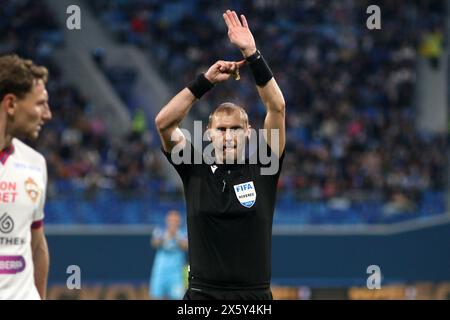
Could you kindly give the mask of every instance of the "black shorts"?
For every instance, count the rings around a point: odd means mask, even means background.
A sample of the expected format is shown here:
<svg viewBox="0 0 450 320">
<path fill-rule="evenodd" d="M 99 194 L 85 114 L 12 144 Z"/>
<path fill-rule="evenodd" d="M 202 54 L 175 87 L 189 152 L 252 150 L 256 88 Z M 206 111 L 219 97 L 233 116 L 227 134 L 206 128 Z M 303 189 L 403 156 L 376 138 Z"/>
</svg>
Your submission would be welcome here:
<svg viewBox="0 0 450 320">
<path fill-rule="evenodd" d="M 271 292 L 270 288 L 262 289 L 229 289 L 209 288 L 194 286 L 190 286 L 184 295 L 183 300 L 273 300 L 272 292 Z"/>
</svg>

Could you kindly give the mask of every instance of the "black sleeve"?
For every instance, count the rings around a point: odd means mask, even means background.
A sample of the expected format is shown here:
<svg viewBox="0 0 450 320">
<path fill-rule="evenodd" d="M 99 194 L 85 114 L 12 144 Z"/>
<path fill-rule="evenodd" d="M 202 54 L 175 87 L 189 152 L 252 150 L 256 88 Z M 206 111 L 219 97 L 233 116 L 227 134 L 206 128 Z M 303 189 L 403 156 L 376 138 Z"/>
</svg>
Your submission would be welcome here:
<svg viewBox="0 0 450 320">
<path fill-rule="evenodd" d="M 184 148 L 178 152 L 166 152 L 162 147 L 161 149 L 163 153 L 166 157 L 169 162 L 176 170 L 184 182 L 191 174 L 194 158 L 194 153 L 195 151 L 192 145 L 189 141 L 186 141 L 186 144 Z"/>
</svg>

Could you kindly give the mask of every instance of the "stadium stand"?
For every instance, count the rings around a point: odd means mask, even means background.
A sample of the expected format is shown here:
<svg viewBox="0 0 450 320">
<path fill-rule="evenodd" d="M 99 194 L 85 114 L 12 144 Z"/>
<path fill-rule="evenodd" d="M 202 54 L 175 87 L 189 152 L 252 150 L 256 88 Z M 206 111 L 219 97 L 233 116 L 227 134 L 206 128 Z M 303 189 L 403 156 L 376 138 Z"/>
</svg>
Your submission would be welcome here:
<svg viewBox="0 0 450 320">
<path fill-rule="evenodd" d="M 418 131 L 415 126 L 414 89 L 417 81 L 415 67 L 419 55 L 420 37 L 443 27 L 441 1 L 383 3 L 383 32 L 374 32 L 360 26 L 365 20 L 366 1 L 321 2 L 309 1 L 281 1 L 274 12 L 270 1 L 225 1 L 219 6 L 209 1 L 97 0 L 88 4 L 118 41 L 136 45 L 146 52 L 175 93 L 199 72 L 217 59 L 240 59 L 239 53 L 227 43 L 225 27 L 221 20 L 221 13 L 226 6 L 247 14 L 258 45 L 269 61 L 287 100 L 287 154 L 279 188 L 279 199 L 275 222 L 283 224 L 333 224 L 390 223 L 444 213 L 447 178 L 447 133 L 435 134 Z M 47 157 L 49 172 L 47 215 L 50 224 L 136 224 L 161 222 L 163 213 L 169 208 L 182 208 L 182 191 L 161 176 L 160 163 L 155 155 L 159 150 L 159 141 L 152 128 L 153 119 L 143 119 L 129 94 L 133 81 L 133 70 L 103 69 L 135 118 L 135 128 L 123 141 L 109 140 L 101 119 L 92 118 L 90 110 L 95 101 L 87 101 L 68 84 L 51 60 L 52 49 L 64 45 L 64 39 L 43 4 L 31 1 L 6 1 L 0 16 L 0 53 L 15 52 L 49 66 L 51 73 L 49 90 L 54 118 L 47 126 L 36 146 Z M 230 99 L 243 105 L 248 111 L 253 126 L 258 129 L 264 117 L 264 108 L 257 96 L 250 73 L 244 71 L 241 81 L 228 83 L 205 96 L 206 106 L 213 106 Z M 209 113 L 209 108 L 199 107 L 193 112 L 196 118 L 205 120 Z M 92 59 L 101 58 L 101 52 Z"/>
</svg>

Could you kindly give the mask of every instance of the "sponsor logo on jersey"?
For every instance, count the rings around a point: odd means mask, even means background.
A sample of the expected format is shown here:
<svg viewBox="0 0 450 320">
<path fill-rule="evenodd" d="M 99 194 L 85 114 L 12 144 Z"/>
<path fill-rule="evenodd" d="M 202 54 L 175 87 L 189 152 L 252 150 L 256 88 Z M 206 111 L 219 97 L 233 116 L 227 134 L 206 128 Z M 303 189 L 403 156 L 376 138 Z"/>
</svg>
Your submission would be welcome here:
<svg viewBox="0 0 450 320">
<path fill-rule="evenodd" d="M 6 213 L 4 213 L 4 214 L 0 216 L 0 232 L 7 234 L 11 232 L 14 228 L 14 222 L 12 218 Z"/>
<path fill-rule="evenodd" d="M 22 272 L 25 268 L 25 261 L 23 257 L 21 256 L 0 256 L 0 274 L 16 274 Z"/>
<path fill-rule="evenodd" d="M 0 236 L 0 246 L 22 246 L 26 244 L 26 239 L 21 237 L 6 237 Z"/>
<path fill-rule="evenodd" d="M 245 207 L 249 208 L 253 206 L 256 201 L 256 189 L 255 189 L 253 181 L 249 181 L 251 182 L 246 182 L 238 185 L 234 185 L 233 188 L 235 192 L 237 198 L 240 203 Z"/>
<path fill-rule="evenodd" d="M 16 182 L 6 181 L 0 181 L 0 203 L 15 203 L 17 198 L 18 193 L 17 190 Z"/>
<path fill-rule="evenodd" d="M 25 182 L 25 189 L 27 193 L 31 200 L 35 203 L 37 200 L 40 194 L 38 185 L 36 183 L 32 178 L 28 178 Z"/>
<path fill-rule="evenodd" d="M 17 161 L 14 163 L 14 167 L 17 169 L 22 170 L 29 170 L 37 172 L 41 172 L 42 170 L 40 167 L 35 165 L 24 162 Z"/>
</svg>

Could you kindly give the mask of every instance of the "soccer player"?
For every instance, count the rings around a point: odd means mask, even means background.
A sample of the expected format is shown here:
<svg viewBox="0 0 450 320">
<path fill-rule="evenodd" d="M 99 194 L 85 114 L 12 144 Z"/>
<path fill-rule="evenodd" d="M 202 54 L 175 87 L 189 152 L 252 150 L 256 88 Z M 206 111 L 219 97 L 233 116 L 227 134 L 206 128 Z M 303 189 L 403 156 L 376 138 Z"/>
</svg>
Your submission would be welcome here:
<svg viewBox="0 0 450 320">
<path fill-rule="evenodd" d="M 227 10 L 223 15 L 231 43 L 239 48 L 245 59 L 239 62 L 219 61 L 212 65 L 206 73 L 200 75 L 162 108 L 155 120 L 165 155 L 177 171 L 183 182 L 187 211 L 190 274 L 189 279 L 189 287 L 183 299 L 273 299 L 270 289 L 271 267 L 271 240 L 272 226 L 278 180 L 284 155 L 285 137 L 285 101 L 269 67 L 257 48 L 245 17 L 241 14 L 240 19 L 234 11 Z M 211 113 L 207 131 L 214 149 L 214 164 L 204 161 L 199 164 L 175 162 L 173 157 L 177 150 L 182 149 L 178 154 L 202 152 L 194 149 L 178 126 L 194 104 L 205 93 L 219 83 L 227 80 L 233 75 L 238 79 L 238 69 L 247 63 L 252 71 L 259 95 L 266 108 L 264 129 L 273 130 L 262 139 L 269 147 L 269 152 L 279 163 L 278 169 L 274 174 L 268 175 L 262 174 L 262 161 L 239 163 L 245 153 L 242 142 L 249 138 L 251 132 L 247 114 L 243 107 L 231 103 L 221 104 Z"/>
<path fill-rule="evenodd" d="M 166 299 L 178 300 L 182 298 L 185 290 L 184 279 L 185 255 L 188 245 L 185 233 L 180 230 L 181 217 L 178 211 L 172 210 L 167 213 L 166 220 L 166 230 L 156 229 L 153 234 L 151 244 L 157 251 L 155 257 L 152 270 L 150 282 L 150 297 L 153 299 Z"/>
<path fill-rule="evenodd" d="M 43 156 L 18 139 L 18 137 L 36 139 L 44 123 L 52 118 L 48 103 L 48 94 L 45 87 L 48 76 L 47 68 L 35 64 L 30 60 L 25 60 L 15 55 L 0 56 L 0 222 L 0 300 L 13 299 L 45 299 L 49 261 L 48 249 L 44 233 L 43 223 L 47 178 L 46 162 Z"/>
</svg>

